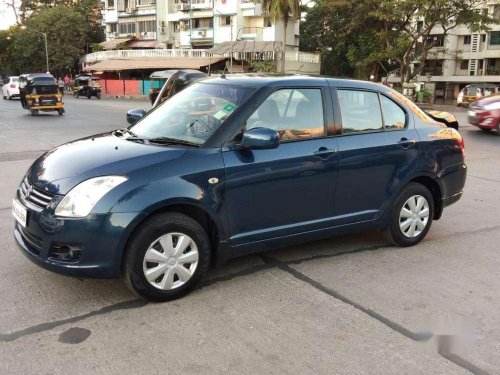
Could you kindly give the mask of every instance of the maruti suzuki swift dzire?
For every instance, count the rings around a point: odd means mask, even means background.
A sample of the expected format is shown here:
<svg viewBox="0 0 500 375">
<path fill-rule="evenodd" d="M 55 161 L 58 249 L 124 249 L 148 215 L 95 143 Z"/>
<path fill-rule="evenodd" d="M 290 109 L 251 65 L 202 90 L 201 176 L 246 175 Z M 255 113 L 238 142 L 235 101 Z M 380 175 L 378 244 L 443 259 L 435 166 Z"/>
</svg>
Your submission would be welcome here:
<svg viewBox="0 0 500 375">
<path fill-rule="evenodd" d="M 444 208 L 461 198 L 466 176 L 463 139 L 457 131 L 433 120 L 402 95 L 383 85 L 360 81 L 300 76 L 228 76 L 206 79 L 195 83 L 152 110 L 131 127 L 77 140 L 52 149 L 35 161 L 22 180 L 13 203 L 14 236 L 22 252 L 35 263 L 52 271 L 80 277 L 123 277 L 133 292 L 149 300 L 164 301 L 180 297 L 190 291 L 209 267 L 241 255 L 344 233 L 376 228 L 385 232 L 389 241 L 400 246 L 414 246 L 425 237 L 433 221 L 440 218 Z"/>
</svg>

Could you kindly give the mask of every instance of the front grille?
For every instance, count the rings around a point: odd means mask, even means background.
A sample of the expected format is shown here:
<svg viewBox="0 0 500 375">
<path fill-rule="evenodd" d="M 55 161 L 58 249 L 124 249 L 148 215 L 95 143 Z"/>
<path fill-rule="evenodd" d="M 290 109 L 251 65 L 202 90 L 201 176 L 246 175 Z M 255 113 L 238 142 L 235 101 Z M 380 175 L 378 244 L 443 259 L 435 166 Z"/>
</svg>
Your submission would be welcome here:
<svg viewBox="0 0 500 375">
<path fill-rule="evenodd" d="M 29 202 L 38 207 L 42 209 L 46 208 L 51 201 L 54 196 L 55 195 L 37 188 L 29 182 L 28 178 L 26 176 L 20 185 L 19 192 L 20 196 L 25 202 Z"/>
<path fill-rule="evenodd" d="M 42 248 L 43 243 L 41 238 L 27 231 L 26 229 L 19 226 L 19 231 L 24 240 L 30 245 L 29 249 L 33 254 L 38 255 L 39 255 Z"/>
</svg>

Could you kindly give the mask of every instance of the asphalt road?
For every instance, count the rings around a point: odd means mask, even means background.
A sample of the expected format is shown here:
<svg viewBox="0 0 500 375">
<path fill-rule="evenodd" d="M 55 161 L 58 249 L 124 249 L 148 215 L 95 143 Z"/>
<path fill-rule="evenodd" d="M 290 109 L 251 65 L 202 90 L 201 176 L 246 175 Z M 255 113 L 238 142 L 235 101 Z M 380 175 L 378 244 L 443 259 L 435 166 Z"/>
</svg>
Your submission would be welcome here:
<svg viewBox="0 0 500 375">
<path fill-rule="evenodd" d="M 469 172 L 464 196 L 459 202 L 445 210 L 443 218 L 435 223 L 425 241 L 415 247 L 403 249 L 389 246 L 378 232 L 344 236 L 237 259 L 208 274 L 199 289 L 183 299 L 164 304 L 144 303 L 130 294 L 120 280 L 80 280 L 53 274 L 30 263 L 16 248 L 12 234 L 11 202 L 18 184 L 32 161 L 45 150 L 75 138 L 125 126 L 126 109 L 149 106 L 146 101 L 80 99 L 66 98 L 67 115 L 61 117 L 49 114 L 30 118 L 17 101 L 0 101 L 0 361 L 0 374 L 117 374 L 132 373 L 155 374 L 219 374 L 224 373 L 263 374 L 500 374 L 500 137 L 463 126 Z M 450 107 L 465 126 L 465 110 Z"/>
</svg>

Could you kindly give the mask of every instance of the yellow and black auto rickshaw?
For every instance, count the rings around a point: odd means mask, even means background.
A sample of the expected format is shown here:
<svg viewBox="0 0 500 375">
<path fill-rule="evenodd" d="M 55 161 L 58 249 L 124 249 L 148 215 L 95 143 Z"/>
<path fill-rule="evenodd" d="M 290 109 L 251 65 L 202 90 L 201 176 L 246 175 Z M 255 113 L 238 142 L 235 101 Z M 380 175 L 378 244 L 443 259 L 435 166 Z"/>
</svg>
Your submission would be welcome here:
<svg viewBox="0 0 500 375">
<path fill-rule="evenodd" d="M 73 83 L 73 96 L 78 99 L 80 96 L 85 97 L 89 99 L 94 95 L 97 99 L 101 99 L 101 86 L 99 78 L 87 75 L 77 75 Z"/>
<path fill-rule="evenodd" d="M 38 115 L 40 111 L 49 112 L 54 111 L 61 115 L 65 114 L 64 105 L 62 100 L 62 96 L 59 91 L 57 83 L 52 75 L 44 73 L 38 73 L 34 74 L 24 75 L 20 77 L 20 93 L 22 107 L 30 111 L 31 116 Z"/>
</svg>

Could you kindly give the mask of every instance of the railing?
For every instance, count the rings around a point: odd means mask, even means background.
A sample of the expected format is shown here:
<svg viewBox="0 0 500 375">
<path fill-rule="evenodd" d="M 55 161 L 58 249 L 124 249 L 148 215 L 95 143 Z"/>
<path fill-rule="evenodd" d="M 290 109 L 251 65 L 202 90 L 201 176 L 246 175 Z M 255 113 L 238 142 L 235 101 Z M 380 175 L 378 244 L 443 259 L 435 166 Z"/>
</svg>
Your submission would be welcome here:
<svg viewBox="0 0 500 375">
<path fill-rule="evenodd" d="M 199 49 L 139 49 L 137 50 L 115 50 L 95 52 L 86 55 L 81 58 L 81 63 L 92 63 L 105 60 L 112 59 L 140 58 L 153 57 L 183 57 L 187 58 L 198 57 L 217 57 L 220 55 L 214 55 L 203 50 Z M 294 52 L 290 51 L 285 53 L 285 61 L 293 61 L 318 64 L 320 61 L 320 56 L 317 54 L 302 52 Z"/>
</svg>

